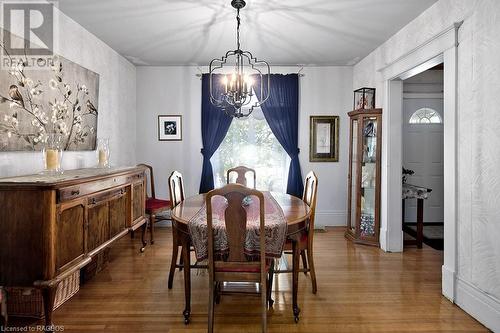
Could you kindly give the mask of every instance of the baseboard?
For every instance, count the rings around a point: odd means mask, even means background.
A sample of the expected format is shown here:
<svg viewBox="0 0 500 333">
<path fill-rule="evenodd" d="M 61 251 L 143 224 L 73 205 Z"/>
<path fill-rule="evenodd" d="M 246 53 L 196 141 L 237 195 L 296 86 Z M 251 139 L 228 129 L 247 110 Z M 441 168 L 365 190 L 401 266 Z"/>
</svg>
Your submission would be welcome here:
<svg viewBox="0 0 500 333">
<path fill-rule="evenodd" d="M 327 211 L 325 210 L 321 211 L 317 210 L 315 214 L 315 228 L 321 229 L 327 226 L 346 226 L 347 218 L 347 213 L 344 211 Z"/>
<path fill-rule="evenodd" d="M 500 332 L 500 300 L 486 293 L 475 286 L 457 277 L 457 285 L 455 299 L 455 303 L 464 310 L 488 328 L 494 332 Z"/>
<path fill-rule="evenodd" d="M 387 247 L 387 229 L 383 228 L 380 228 L 379 240 L 380 246 L 383 251 L 388 252 Z"/>
<path fill-rule="evenodd" d="M 449 269 L 445 266 L 443 264 L 442 269 L 442 293 L 446 298 L 452 302 L 454 302 L 455 294 L 454 292 L 455 288 L 454 284 L 455 284 L 456 279 L 455 272 Z"/>
<path fill-rule="evenodd" d="M 403 251 L 403 230 L 395 232 L 391 235 L 388 229 L 381 228 L 380 231 L 379 240 L 381 249 L 386 252 L 394 252 L 394 253 Z"/>
</svg>

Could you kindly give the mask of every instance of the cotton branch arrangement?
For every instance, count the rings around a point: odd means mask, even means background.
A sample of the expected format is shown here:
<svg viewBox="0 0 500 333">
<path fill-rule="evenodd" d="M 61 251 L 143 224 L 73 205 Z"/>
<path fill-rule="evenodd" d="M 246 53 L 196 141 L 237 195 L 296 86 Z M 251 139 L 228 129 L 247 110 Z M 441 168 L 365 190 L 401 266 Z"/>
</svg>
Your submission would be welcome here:
<svg viewBox="0 0 500 333">
<path fill-rule="evenodd" d="M 9 73 L 12 80 L 8 92 L 0 92 L 0 103 L 9 103 L 10 112 L 0 119 L 0 133 L 6 134 L 8 139 L 15 137 L 23 139 L 31 149 L 35 150 L 46 142 L 49 134 L 56 134 L 61 135 L 64 150 L 75 148 L 86 140 L 96 129 L 90 125 L 82 125 L 83 117 L 97 117 L 98 111 L 89 98 L 89 91 L 85 85 L 76 83 L 74 88 L 64 80 L 64 71 L 63 64 L 56 55 L 53 59 L 50 69 L 52 73 L 51 78 L 48 82 L 35 81 L 26 74 L 27 61 L 20 60 L 16 62 L 9 56 L 5 46 L 1 44 L 5 54 L 11 59 Z M 24 113 L 30 118 L 31 129 L 26 132 L 19 128 L 19 116 Z M 56 93 L 56 98 L 44 103 L 41 99 L 48 88 Z"/>
</svg>

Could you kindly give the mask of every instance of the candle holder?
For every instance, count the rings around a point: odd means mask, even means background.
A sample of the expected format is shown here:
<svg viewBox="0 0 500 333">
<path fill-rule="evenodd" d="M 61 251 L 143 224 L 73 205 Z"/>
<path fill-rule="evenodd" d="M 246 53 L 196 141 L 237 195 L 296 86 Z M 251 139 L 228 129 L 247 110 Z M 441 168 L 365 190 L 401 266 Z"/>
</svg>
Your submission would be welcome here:
<svg viewBox="0 0 500 333">
<path fill-rule="evenodd" d="M 44 169 L 43 173 L 50 174 L 62 174 L 63 170 L 61 165 L 62 161 L 62 156 L 63 152 L 62 147 L 62 136 L 58 134 L 52 133 L 49 134 L 45 143 L 42 149 L 42 153 L 44 164 Z"/>
<path fill-rule="evenodd" d="M 109 140 L 108 138 L 98 138 L 97 141 L 97 147 L 96 154 L 99 168 L 110 168 L 110 164 L 109 159 L 110 157 Z"/>
</svg>

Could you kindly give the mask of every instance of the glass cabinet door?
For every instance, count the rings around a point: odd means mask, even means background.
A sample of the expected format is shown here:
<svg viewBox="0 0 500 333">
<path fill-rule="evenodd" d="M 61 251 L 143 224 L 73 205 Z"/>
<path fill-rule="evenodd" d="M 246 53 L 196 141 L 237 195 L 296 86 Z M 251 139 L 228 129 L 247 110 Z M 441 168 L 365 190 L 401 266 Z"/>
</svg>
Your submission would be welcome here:
<svg viewBox="0 0 500 333">
<path fill-rule="evenodd" d="M 356 232 L 357 212 L 357 208 L 358 186 L 357 182 L 358 176 L 358 137 L 358 120 L 353 118 L 351 126 L 351 133 L 352 137 L 351 144 L 351 164 L 350 166 L 351 170 L 350 174 L 351 174 L 350 184 L 349 184 L 351 192 L 350 203 L 350 228 L 353 234 Z"/>
<path fill-rule="evenodd" d="M 364 117 L 362 123 L 362 156 L 358 157 L 361 159 L 361 180 L 360 193 L 361 197 L 360 226 L 360 237 L 372 237 L 376 235 L 376 192 L 378 191 L 377 187 L 377 159 L 379 158 L 377 155 L 377 136 L 378 126 L 377 117 Z"/>
<path fill-rule="evenodd" d="M 347 228 L 344 236 L 355 243 L 367 245 L 379 246 L 380 185 L 380 170 L 382 122 L 382 109 L 371 109 L 369 110 L 355 110 L 348 113 L 350 120 L 350 149 L 348 192 L 348 205 Z"/>
</svg>

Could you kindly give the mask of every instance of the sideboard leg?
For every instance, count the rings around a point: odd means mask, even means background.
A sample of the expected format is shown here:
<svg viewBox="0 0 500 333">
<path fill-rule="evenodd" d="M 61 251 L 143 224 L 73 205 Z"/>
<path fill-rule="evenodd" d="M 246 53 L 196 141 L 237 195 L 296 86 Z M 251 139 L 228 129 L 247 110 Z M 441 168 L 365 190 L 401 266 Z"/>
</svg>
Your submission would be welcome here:
<svg viewBox="0 0 500 333">
<path fill-rule="evenodd" d="M 140 250 L 140 252 L 144 252 L 147 244 L 146 239 L 146 234 L 148 225 L 148 221 L 145 221 L 142 226 L 142 230 L 141 237 L 142 246 Z"/>
<path fill-rule="evenodd" d="M 150 244 L 153 245 L 154 243 L 154 224 L 156 220 L 156 215 L 154 214 L 150 214 L 149 222 L 150 226 Z"/>
<path fill-rule="evenodd" d="M 44 307 L 45 323 L 45 332 L 54 332 L 54 327 L 52 319 L 53 310 L 54 306 L 56 293 L 58 285 L 59 284 L 55 284 L 55 285 L 41 289 L 42 293 Z"/>
</svg>

